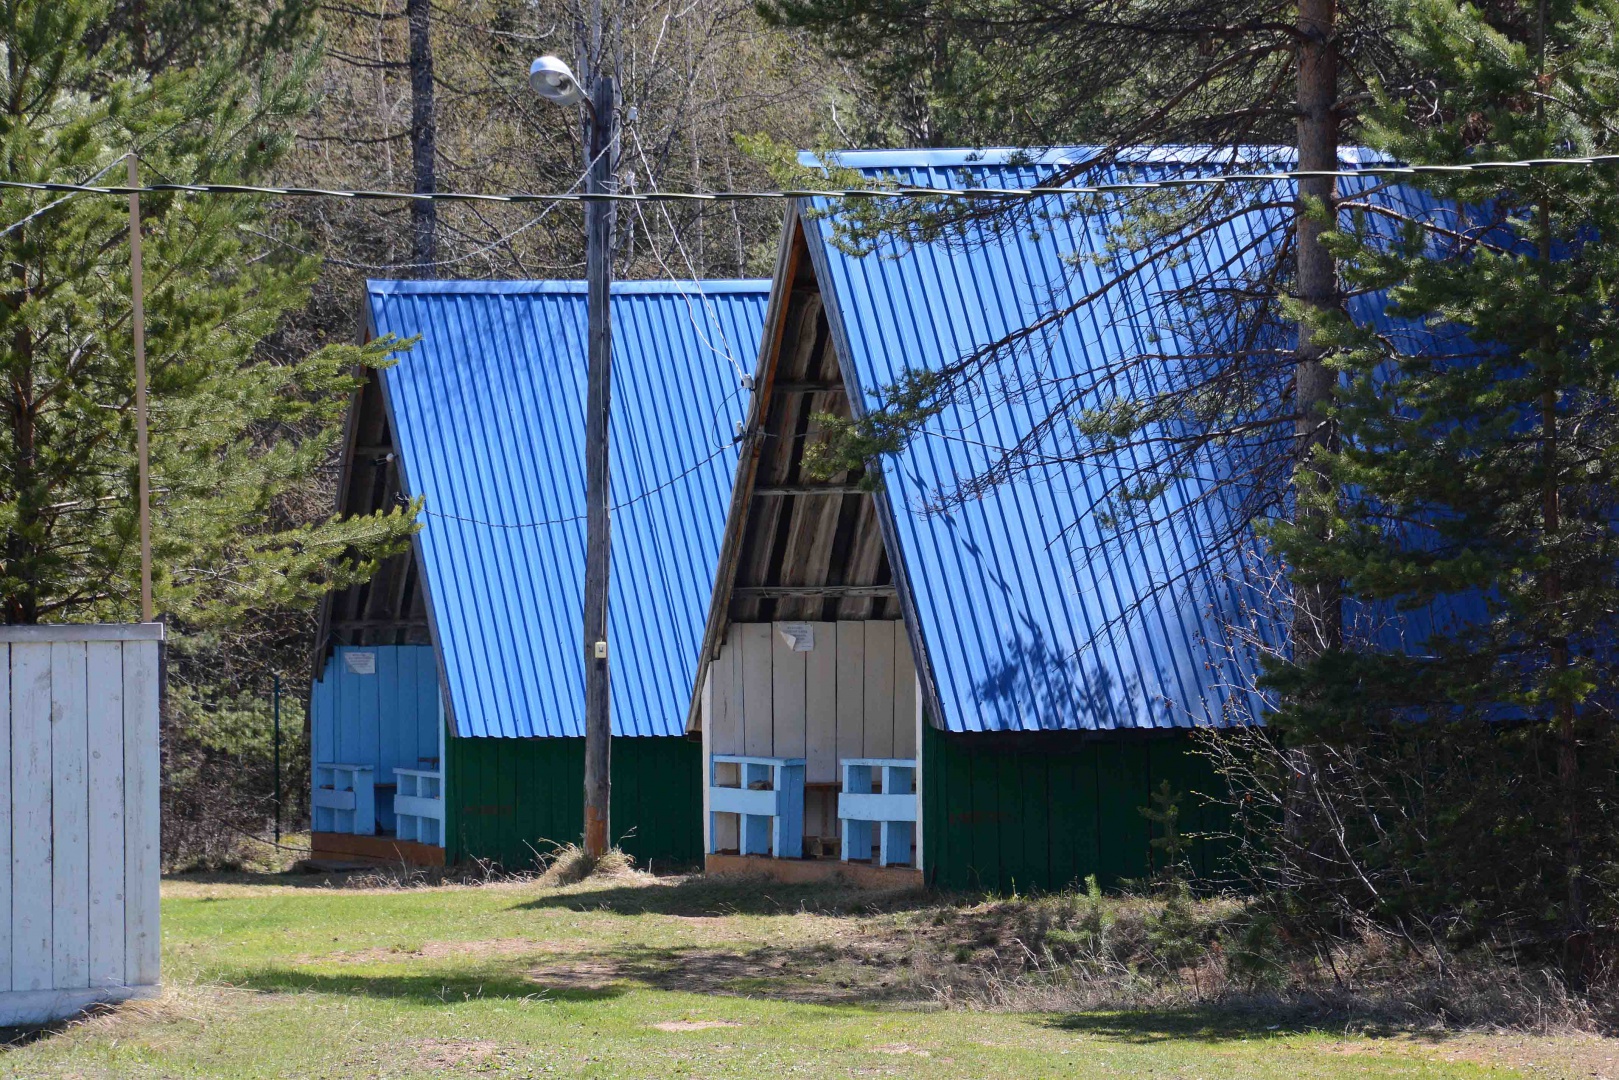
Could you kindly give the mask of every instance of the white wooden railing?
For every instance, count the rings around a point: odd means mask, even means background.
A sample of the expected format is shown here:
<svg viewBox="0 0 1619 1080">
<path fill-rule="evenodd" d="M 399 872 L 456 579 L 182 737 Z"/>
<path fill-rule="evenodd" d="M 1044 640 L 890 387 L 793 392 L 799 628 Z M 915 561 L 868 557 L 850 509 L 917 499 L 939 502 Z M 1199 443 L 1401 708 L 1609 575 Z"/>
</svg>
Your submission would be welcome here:
<svg viewBox="0 0 1619 1080">
<path fill-rule="evenodd" d="M 913 759 L 851 758 L 842 760 L 843 789 L 838 799 L 838 812 L 841 828 L 841 856 L 843 860 L 871 860 L 878 866 L 914 865 L 915 829 L 918 816 L 916 775 L 917 761 Z"/>
<path fill-rule="evenodd" d="M 397 788 L 393 804 L 396 821 L 396 838 L 436 846 L 443 846 L 444 808 L 442 772 L 434 770 L 395 768 Z"/>
<path fill-rule="evenodd" d="M 738 814 L 738 852 L 743 855 L 772 855 L 777 858 L 800 858 L 802 853 L 804 802 L 805 760 L 801 758 L 779 758 L 712 754 L 709 769 L 710 848 L 713 854 L 719 832 L 713 819 L 718 814 Z"/>
<path fill-rule="evenodd" d="M 339 763 L 316 763 L 313 770 L 314 777 L 311 803 L 313 831 L 359 835 L 375 835 L 376 827 L 374 770 L 371 766 Z"/>
</svg>

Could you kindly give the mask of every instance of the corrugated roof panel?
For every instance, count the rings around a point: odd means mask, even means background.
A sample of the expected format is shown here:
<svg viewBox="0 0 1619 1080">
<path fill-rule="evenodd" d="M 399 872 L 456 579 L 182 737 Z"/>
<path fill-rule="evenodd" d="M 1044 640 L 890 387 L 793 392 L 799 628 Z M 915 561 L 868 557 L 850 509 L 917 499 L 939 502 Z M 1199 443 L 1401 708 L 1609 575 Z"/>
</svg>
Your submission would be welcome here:
<svg viewBox="0 0 1619 1080">
<path fill-rule="evenodd" d="M 586 298 L 583 282 L 369 282 L 369 309 L 373 332 L 421 340 L 383 374 L 406 489 L 427 501 L 419 549 L 458 734 L 495 737 L 583 735 L 584 434 Z M 738 364 L 749 368 L 758 347 L 769 285 L 766 281 L 615 282 L 611 469 L 614 504 L 609 618 L 613 731 L 622 735 L 681 735 L 736 461 L 733 431 L 748 402 L 739 387 Z"/>
<path fill-rule="evenodd" d="M 1161 728 L 1229 722 L 1228 703 L 1252 706 L 1253 660 L 1226 646 L 1226 623 L 1242 610 L 1243 569 L 1211 565 L 1209 542 L 1230 525 L 1231 506 L 1211 478 L 1241 462 L 1209 460 L 1209 475 L 1185 478 L 1165 495 L 1156 522 L 1111 534 L 1096 520 L 1110 479 L 1100 461 L 1085 470 L 1036 458 L 1028 476 L 989 489 L 981 498 L 929 514 L 923 508 L 932 493 L 950 489 L 1028 433 L 1059 404 L 1057 387 L 1075 389 L 1131 356 L 1176 352 L 1187 344 L 1163 294 L 1221 266 L 1241 270 L 1269 257 L 1287 229 L 1281 211 L 1259 207 L 1217 227 L 1188 249 L 1185 263 L 1148 265 L 1046 328 L 1035 343 L 997 369 L 1005 391 L 952 403 L 885 470 L 901 550 L 947 729 L 958 731 Z M 868 396 L 895 382 L 906 368 L 939 369 L 1099 290 L 1110 270 L 1085 258 L 1103 250 L 1114 222 L 1054 197 L 1028 202 L 1022 227 L 909 246 L 887 241 L 867 255 L 850 254 L 833 243 L 833 218 L 807 221 L 811 250 L 834 316 L 841 324 L 853 380 Z M 1087 148 L 1056 148 L 1031 158 L 1015 151 L 856 152 L 838 155 L 836 164 L 918 187 L 1025 187 L 1044 181 L 1054 164 L 1088 160 Z M 1288 162 L 1290 150 L 1260 147 L 1244 154 L 1249 164 Z M 1177 169 L 1176 150 L 1143 153 L 1148 168 Z M 1136 364 L 1114 381 L 1154 382 L 1161 375 Z M 1067 403 L 1070 409 L 1100 402 L 1095 391 Z M 1423 202 L 1423 195 L 1396 192 L 1379 198 Z M 1379 304 L 1360 307 L 1367 318 L 1383 319 Z M 1187 151 L 1188 165 L 1207 165 L 1196 151 Z"/>
</svg>

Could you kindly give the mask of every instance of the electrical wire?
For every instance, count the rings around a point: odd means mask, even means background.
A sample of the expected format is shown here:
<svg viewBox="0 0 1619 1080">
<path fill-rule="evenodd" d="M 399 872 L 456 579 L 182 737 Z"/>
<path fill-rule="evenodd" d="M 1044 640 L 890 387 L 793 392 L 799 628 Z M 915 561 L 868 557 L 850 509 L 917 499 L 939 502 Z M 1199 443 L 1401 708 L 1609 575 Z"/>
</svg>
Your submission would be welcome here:
<svg viewBox="0 0 1619 1080">
<path fill-rule="evenodd" d="M 732 352 L 724 327 L 713 304 L 705 292 L 698 293 L 711 326 L 718 331 L 722 348 L 715 348 L 698 324 L 689 293 L 683 290 L 680 294 L 687 307 L 689 318 L 698 338 L 707 349 L 724 357 L 729 363 L 740 384 L 745 384 L 747 374 Z M 686 268 L 689 282 L 699 278 L 665 204 L 661 209 L 675 246 Z M 643 146 L 634 127 L 627 127 L 654 193 L 659 190 L 654 172 L 645 154 Z M 653 243 L 651 249 L 655 259 L 673 283 L 681 284 Z M 650 237 L 652 233 L 639 204 L 634 209 Z"/>
<path fill-rule="evenodd" d="M 1061 186 L 949 188 L 907 185 L 858 188 L 814 188 L 749 191 L 690 192 L 659 190 L 648 192 L 580 192 L 522 193 L 420 192 L 336 189 L 225 184 L 155 184 L 141 187 L 0 180 L 1 189 L 125 196 L 135 194 L 254 195 L 280 197 L 316 197 L 361 200 L 515 203 L 577 202 L 617 202 L 634 203 L 689 202 L 710 203 L 763 200 L 816 199 L 1024 199 L 1219 186 L 1241 183 L 1274 183 L 1316 178 L 1390 177 L 1462 174 L 1476 172 L 1619 164 L 1619 154 L 1578 157 L 1490 161 L 1448 165 L 1368 165 L 1350 169 L 1239 173 L 1221 175 L 1168 177 L 1155 180 Z"/>
<path fill-rule="evenodd" d="M 74 191 L 35 210 L 24 217 L 0 229 L 0 237 L 5 236 L 50 211 L 76 198 L 79 193 Z M 123 162 L 124 158 L 116 158 L 82 183 L 90 184 L 99 179 L 117 165 Z"/>
</svg>

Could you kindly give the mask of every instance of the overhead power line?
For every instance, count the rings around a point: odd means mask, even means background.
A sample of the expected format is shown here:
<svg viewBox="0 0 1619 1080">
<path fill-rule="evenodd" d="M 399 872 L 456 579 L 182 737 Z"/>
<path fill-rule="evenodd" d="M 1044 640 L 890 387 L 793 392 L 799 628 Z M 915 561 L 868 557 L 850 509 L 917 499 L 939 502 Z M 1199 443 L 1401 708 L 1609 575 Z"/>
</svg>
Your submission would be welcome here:
<svg viewBox="0 0 1619 1080">
<path fill-rule="evenodd" d="M 952 188 L 909 185 L 854 188 L 816 188 L 749 191 L 687 192 L 682 191 L 507 193 L 435 192 L 336 189 L 225 184 L 156 184 L 140 187 L 0 180 L 0 189 L 124 196 L 139 194 L 252 195 L 278 197 L 317 197 L 359 200 L 512 203 L 611 202 L 715 202 L 826 198 L 928 198 L 1005 199 L 1104 194 L 1248 183 L 1275 183 L 1311 178 L 1401 177 L 1619 164 L 1619 154 L 1578 157 L 1490 161 L 1445 165 L 1369 165 L 1350 169 L 1236 173 L 1062 186 Z M 1126 166 L 1164 167 L 1173 163 L 1165 162 L 1124 162 Z"/>
</svg>

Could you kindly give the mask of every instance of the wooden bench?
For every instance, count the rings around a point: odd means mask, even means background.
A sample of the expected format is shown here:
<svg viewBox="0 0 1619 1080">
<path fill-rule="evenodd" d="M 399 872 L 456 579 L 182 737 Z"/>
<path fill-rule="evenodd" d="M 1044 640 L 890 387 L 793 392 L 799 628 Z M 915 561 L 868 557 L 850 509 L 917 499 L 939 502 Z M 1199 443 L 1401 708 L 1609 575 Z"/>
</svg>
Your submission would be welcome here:
<svg viewBox="0 0 1619 1080">
<path fill-rule="evenodd" d="M 398 788 L 393 803 L 396 820 L 396 835 L 399 840 L 407 840 L 440 847 L 444 846 L 443 826 L 444 816 L 443 783 L 442 774 L 436 770 L 394 768 Z"/>
<path fill-rule="evenodd" d="M 842 861 L 872 861 L 879 866 L 914 865 L 915 824 L 918 816 L 916 775 L 917 759 L 877 758 L 850 758 L 840 760 L 844 791 L 838 797 Z M 877 849 L 877 859 L 872 858 L 874 845 Z"/>
<path fill-rule="evenodd" d="M 375 836 L 376 826 L 374 770 L 371 766 L 337 763 L 316 763 L 313 770 L 314 777 L 311 801 L 312 813 L 312 831 Z"/>
<path fill-rule="evenodd" d="M 744 855 L 772 855 L 777 858 L 798 858 L 802 857 L 805 759 L 723 755 L 711 755 L 709 769 L 710 853 L 718 853 L 716 815 L 738 814 L 738 853 Z"/>
</svg>

